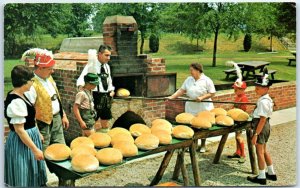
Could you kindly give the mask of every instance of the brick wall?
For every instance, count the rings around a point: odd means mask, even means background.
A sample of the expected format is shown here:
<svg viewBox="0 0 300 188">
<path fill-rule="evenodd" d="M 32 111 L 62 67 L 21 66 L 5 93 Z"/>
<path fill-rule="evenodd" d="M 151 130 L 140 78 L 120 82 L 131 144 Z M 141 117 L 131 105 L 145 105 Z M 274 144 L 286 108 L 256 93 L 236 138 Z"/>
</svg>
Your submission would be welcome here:
<svg viewBox="0 0 300 188">
<path fill-rule="evenodd" d="M 156 73 L 165 73 L 166 71 L 165 59 L 163 58 L 148 58 L 150 59 L 146 59 L 145 61 L 147 64 L 147 72 Z"/>
<path fill-rule="evenodd" d="M 296 84 L 295 80 L 290 82 L 286 82 L 273 84 L 269 91 L 270 96 L 272 97 L 275 104 L 274 109 L 274 111 L 288 108 L 297 106 L 296 105 Z M 185 102 L 179 101 L 167 101 L 166 104 L 166 118 L 171 120 L 175 120 L 176 115 L 180 113 L 184 112 L 184 108 Z M 212 99 L 212 100 L 219 101 L 234 101 L 235 96 L 234 93 L 233 89 L 229 89 L 231 90 L 217 91 L 216 95 Z M 246 94 L 249 100 L 249 102 L 253 102 L 255 103 L 259 97 L 256 95 L 254 86 L 253 86 L 246 88 Z M 214 107 L 221 107 L 227 110 L 231 108 L 233 104 L 226 104 L 216 103 L 215 102 Z M 254 109 L 255 105 L 248 105 L 247 110 L 248 113 L 252 113 Z"/>
</svg>

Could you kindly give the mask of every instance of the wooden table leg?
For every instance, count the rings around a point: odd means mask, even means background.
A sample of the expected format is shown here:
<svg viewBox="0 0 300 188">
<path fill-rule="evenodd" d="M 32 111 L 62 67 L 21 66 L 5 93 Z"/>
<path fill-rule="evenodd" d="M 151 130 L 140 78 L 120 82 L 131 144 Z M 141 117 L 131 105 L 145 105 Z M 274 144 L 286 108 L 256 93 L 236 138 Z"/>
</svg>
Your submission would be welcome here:
<svg viewBox="0 0 300 188">
<path fill-rule="evenodd" d="M 182 161 L 181 165 L 181 169 L 184 185 L 184 186 L 188 186 L 189 185 L 189 181 L 188 174 L 184 160 L 184 156 L 185 152 L 184 154 L 184 149 L 179 153 L 181 154 L 179 154 Z"/>
<path fill-rule="evenodd" d="M 181 150 L 177 150 L 177 154 L 178 152 L 177 157 L 176 163 L 175 165 L 173 174 L 172 179 L 174 180 L 178 180 L 179 174 L 180 172 L 181 162 L 182 164 L 180 156 Z"/>
<path fill-rule="evenodd" d="M 150 185 L 151 186 L 156 185 L 161 179 L 167 167 L 174 152 L 174 148 L 173 150 L 168 150 L 165 155 L 163 160 L 159 168 L 159 169 L 156 174 Z"/>
<path fill-rule="evenodd" d="M 251 141 L 251 132 L 248 128 L 248 130 L 246 130 L 247 140 L 248 149 L 249 153 L 249 157 L 251 165 L 251 169 L 253 174 L 257 174 L 258 173 L 257 164 L 254 151 L 254 147 Z"/>
<path fill-rule="evenodd" d="M 60 178 L 59 179 L 59 187 L 75 187 L 75 180 L 71 179 L 67 180 Z"/>
<path fill-rule="evenodd" d="M 228 137 L 228 132 L 227 134 L 223 135 L 219 143 L 217 151 L 213 161 L 214 165 L 215 164 L 219 163 L 220 158 L 225 144 Z"/>
<path fill-rule="evenodd" d="M 201 182 L 200 176 L 200 172 L 197 159 L 196 156 L 197 155 L 196 152 L 196 148 L 198 144 L 198 139 L 194 139 L 192 144 L 189 148 L 190 155 L 192 167 L 193 173 L 194 178 L 195 186 L 200 186 Z"/>
</svg>

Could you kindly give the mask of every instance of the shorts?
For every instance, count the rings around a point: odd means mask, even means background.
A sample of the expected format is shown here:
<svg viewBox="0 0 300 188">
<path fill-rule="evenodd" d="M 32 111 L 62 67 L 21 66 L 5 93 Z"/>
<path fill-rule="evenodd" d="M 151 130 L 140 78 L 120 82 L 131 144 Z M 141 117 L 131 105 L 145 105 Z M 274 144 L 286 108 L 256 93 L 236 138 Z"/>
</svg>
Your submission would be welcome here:
<svg viewBox="0 0 300 188">
<path fill-rule="evenodd" d="M 108 94 L 110 93 L 105 93 L 93 92 L 94 103 L 96 112 L 97 112 L 96 120 L 100 118 L 102 120 L 108 120 L 112 118 L 111 108 L 112 102 L 112 97 Z"/>
<path fill-rule="evenodd" d="M 84 130 L 90 130 L 94 129 L 95 120 L 94 117 L 95 119 L 95 114 L 93 114 L 92 110 L 88 109 L 80 109 L 79 111 L 82 119 L 86 124 L 87 128 L 83 129 Z"/>
<path fill-rule="evenodd" d="M 258 136 L 257 141 L 258 144 L 265 144 L 267 143 L 270 136 L 270 132 L 271 130 L 269 121 L 269 117 L 266 121 L 266 122 L 262 130 Z M 259 118 L 254 118 L 252 121 L 252 127 L 255 132 L 256 130 L 256 129 L 260 120 Z"/>
</svg>

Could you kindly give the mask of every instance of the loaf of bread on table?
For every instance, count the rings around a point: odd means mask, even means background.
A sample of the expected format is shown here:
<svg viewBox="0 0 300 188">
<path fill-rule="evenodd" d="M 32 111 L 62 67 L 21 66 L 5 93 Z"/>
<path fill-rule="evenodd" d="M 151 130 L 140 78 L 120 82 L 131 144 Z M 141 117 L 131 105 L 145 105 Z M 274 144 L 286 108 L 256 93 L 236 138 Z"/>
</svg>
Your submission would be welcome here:
<svg viewBox="0 0 300 188">
<path fill-rule="evenodd" d="M 44 153 L 45 158 L 49 160 L 56 161 L 60 161 L 65 160 L 69 158 L 71 153 L 71 149 L 66 145 L 65 144 L 55 143 L 56 144 L 52 144 L 47 147 Z"/>
</svg>

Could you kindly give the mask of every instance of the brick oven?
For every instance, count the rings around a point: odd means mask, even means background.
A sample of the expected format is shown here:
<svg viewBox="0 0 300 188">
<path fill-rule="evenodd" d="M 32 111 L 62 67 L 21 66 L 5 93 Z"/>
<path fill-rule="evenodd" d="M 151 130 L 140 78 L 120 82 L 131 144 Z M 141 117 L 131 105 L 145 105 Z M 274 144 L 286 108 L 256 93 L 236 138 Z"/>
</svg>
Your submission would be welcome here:
<svg viewBox="0 0 300 188">
<path fill-rule="evenodd" d="M 103 23 L 103 43 L 112 46 L 112 55 L 109 63 L 111 70 L 113 81 L 113 85 L 117 88 L 125 88 L 129 90 L 132 96 L 143 97 L 148 97 L 168 96 L 175 92 L 176 88 L 176 73 L 166 73 L 166 67 L 164 58 L 152 58 L 145 54 L 138 55 L 137 45 L 138 35 L 138 26 L 134 18 L 130 16 L 108 16 Z M 76 81 L 88 60 L 87 50 L 82 54 L 82 50 L 74 51 L 75 48 L 71 46 L 72 50 L 65 49 L 54 55 L 57 64 L 53 76 L 56 81 L 59 90 L 61 94 L 63 106 L 68 116 L 70 122 L 70 126 L 69 130 L 65 131 L 66 142 L 68 143 L 74 138 L 81 135 L 81 130 L 72 112 L 72 108 L 77 90 L 76 87 Z M 161 100 L 139 99 L 132 99 L 128 100 L 118 99 L 114 99 L 112 106 L 113 119 L 109 122 L 111 126 L 123 115 L 129 112 L 132 112 L 144 120 L 145 124 L 149 125 L 153 119 L 160 118 L 165 118 L 165 101 Z M 80 38 L 81 43 L 84 43 L 84 38 Z M 93 44 L 100 47 L 101 41 L 97 44 Z"/>
</svg>

